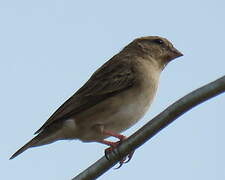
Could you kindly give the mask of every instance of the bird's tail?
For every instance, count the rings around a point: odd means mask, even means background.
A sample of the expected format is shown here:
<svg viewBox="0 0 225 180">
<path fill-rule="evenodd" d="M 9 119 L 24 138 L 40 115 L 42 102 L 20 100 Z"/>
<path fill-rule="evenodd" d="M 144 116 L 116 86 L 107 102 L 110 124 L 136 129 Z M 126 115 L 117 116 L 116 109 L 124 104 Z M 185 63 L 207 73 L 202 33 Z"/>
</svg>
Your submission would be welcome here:
<svg viewBox="0 0 225 180">
<path fill-rule="evenodd" d="M 10 158 L 11 159 L 15 158 L 17 156 L 22 153 L 29 148 L 34 146 L 39 142 L 40 138 L 39 136 L 41 135 L 38 135 L 35 137 L 27 143 L 13 154 Z"/>
<path fill-rule="evenodd" d="M 41 132 L 27 143 L 12 155 L 10 158 L 11 159 L 15 158 L 17 156 L 22 153 L 29 148 L 43 145 L 48 144 L 60 139 L 61 135 L 59 131 L 51 132 L 43 130 L 45 131 Z"/>
</svg>

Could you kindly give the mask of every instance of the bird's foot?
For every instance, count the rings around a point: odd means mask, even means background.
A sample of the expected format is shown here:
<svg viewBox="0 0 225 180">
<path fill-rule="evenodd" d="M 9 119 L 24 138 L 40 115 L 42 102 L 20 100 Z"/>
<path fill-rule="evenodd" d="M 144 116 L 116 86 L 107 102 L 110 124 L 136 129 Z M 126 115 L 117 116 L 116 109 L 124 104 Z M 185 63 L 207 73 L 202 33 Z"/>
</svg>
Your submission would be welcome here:
<svg viewBox="0 0 225 180">
<path fill-rule="evenodd" d="M 109 146 L 111 146 L 106 149 L 105 150 L 105 155 L 106 159 L 110 160 L 109 159 L 109 153 L 113 152 L 114 153 L 120 156 L 121 157 L 120 153 L 119 151 L 115 151 L 115 148 L 123 142 L 126 138 L 125 136 L 119 134 L 115 134 L 110 132 L 104 132 L 105 135 L 112 136 L 117 138 L 120 140 L 117 142 L 113 142 L 105 140 L 98 141 L 101 143 Z M 124 158 L 123 156 L 119 162 L 119 166 L 116 168 L 114 169 L 119 169 L 124 163 L 128 163 L 131 159 L 134 153 L 134 151 L 133 151 L 125 157 Z"/>
</svg>

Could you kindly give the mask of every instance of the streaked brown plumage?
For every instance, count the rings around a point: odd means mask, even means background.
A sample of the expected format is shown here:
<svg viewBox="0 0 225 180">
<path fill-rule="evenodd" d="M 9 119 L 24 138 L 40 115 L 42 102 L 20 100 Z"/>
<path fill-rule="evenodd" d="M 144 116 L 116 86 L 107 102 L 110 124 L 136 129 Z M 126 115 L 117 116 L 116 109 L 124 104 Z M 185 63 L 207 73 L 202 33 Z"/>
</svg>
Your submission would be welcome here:
<svg viewBox="0 0 225 180">
<path fill-rule="evenodd" d="M 123 50 L 113 57 L 97 70 L 86 83 L 53 114 L 35 134 L 37 135 L 14 154 L 12 155 L 11 159 L 15 157 L 27 149 L 33 147 L 51 143 L 57 140 L 68 139 L 79 139 L 85 142 L 95 141 L 105 143 L 104 139 L 113 134 L 117 134 L 127 129 L 139 120 L 145 113 L 153 100 L 158 84 L 158 80 L 161 72 L 170 61 L 183 55 L 179 51 L 175 49 L 171 43 L 167 39 L 156 36 L 149 36 L 136 39 L 125 47 Z"/>
</svg>

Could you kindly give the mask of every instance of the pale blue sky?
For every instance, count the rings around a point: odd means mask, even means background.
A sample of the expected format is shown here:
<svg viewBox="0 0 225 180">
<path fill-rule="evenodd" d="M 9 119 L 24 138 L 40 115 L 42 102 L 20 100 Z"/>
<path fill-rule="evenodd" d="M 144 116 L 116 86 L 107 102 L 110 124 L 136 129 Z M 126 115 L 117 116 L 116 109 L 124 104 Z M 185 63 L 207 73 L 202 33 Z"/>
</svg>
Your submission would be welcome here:
<svg viewBox="0 0 225 180">
<path fill-rule="evenodd" d="M 1 91 L 0 95 L 1 119 L 0 178 L 7 180 L 17 179 L 30 180 L 69 180 L 102 156 L 105 146 L 95 143 L 82 143 L 78 141 L 62 141 L 46 146 L 30 149 L 13 160 L 7 160 L 16 150 L 33 137 L 32 135 L 60 105 L 78 89 L 98 67 L 136 37 L 150 35 L 159 35 L 167 38 L 173 42 L 176 47 L 185 55 L 168 65 L 162 74 L 157 96 L 151 108 L 142 120 L 124 134 L 129 135 L 173 102 L 191 91 L 203 85 L 224 75 L 225 65 L 225 20 L 225 4 L 223 0 L 198 0 L 181 1 L 177 0 L 163 1 L 151 1 L 145 0 L 133 1 L 129 0 L 117 1 L 102 1 L 46 0 L 31 1 L 27 0 L 0 0 L 0 73 Z M 102 180 L 129 179 L 182 180 L 221 180 L 225 179 L 225 127 L 224 116 L 225 98 L 223 94 L 195 108 L 181 117 L 175 122 L 162 131 L 137 151 L 131 161 L 118 170 L 111 170 L 98 179 Z"/>
</svg>

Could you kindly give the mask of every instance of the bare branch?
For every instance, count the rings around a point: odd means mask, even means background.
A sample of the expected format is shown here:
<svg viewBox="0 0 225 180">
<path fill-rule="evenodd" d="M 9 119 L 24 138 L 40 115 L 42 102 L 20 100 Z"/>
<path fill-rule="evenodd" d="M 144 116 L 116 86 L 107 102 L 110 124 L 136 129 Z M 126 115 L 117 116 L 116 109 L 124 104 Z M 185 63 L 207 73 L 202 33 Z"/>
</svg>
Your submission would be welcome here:
<svg viewBox="0 0 225 180">
<path fill-rule="evenodd" d="M 109 154 L 109 161 L 104 156 L 96 162 L 71 180 L 90 180 L 95 179 L 100 176 L 117 163 L 120 159 L 128 154 L 142 145 L 151 138 L 157 133 L 171 123 L 180 116 L 197 105 L 215 96 L 225 92 L 225 75 L 215 81 L 208 84 L 190 93 L 177 101 L 167 108 L 162 112 L 137 131 L 114 150 L 119 153 L 113 153 L 113 152 Z"/>
</svg>

